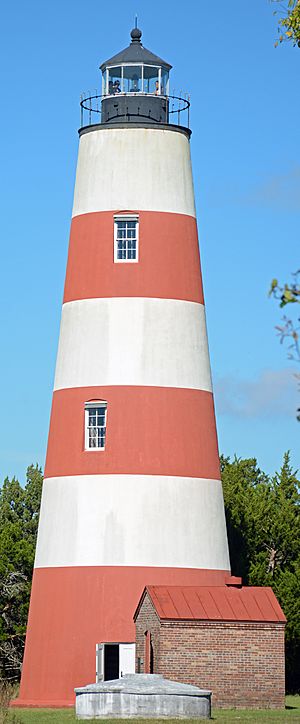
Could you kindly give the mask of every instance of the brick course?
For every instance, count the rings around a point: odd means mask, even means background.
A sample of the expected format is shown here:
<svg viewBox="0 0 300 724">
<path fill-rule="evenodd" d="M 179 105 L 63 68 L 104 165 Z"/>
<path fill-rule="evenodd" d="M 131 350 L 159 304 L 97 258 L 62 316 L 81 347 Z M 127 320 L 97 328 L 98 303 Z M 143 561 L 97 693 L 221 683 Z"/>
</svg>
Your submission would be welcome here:
<svg viewBox="0 0 300 724">
<path fill-rule="evenodd" d="M 285 680 L 284 657 L 284 623 L 225 621 L 174 621 L 160 620 L 147 591 L 136 617 L 136 654 L 140 659 L 140 671 L 143 672 L 145 631 L 150 631 L 153 650 L 153 673 L 159 673 L 172 680 L 194 684 L 202 688 L 211 689 L 213 693 L 212 700 L 214 706 L 227 708 L 284 708 Z"/>
</svg>

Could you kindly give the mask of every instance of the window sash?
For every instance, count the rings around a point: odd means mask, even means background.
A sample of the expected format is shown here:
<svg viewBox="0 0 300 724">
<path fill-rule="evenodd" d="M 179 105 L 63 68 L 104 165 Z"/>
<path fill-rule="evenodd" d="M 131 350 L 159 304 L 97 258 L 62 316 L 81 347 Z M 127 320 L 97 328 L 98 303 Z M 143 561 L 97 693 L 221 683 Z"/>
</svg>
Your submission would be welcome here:
<svg viewBox="0 0 300 724">
<path fill-rule="evenodd" d="M 102 402 L 85 404 L 85 450 L 104 450 L 106 441 L 106 430 L 107 408 L 107 404 Z"/>
<path fill-rule="evenodd" d="M 114 262 L 125 262 L 134 263 L 138 262 L 138 252 L 139 230 L 139 226 L 138 217 L 128 216 L 127 217 L 121 216 L 114 218 Z"/>
</svg>

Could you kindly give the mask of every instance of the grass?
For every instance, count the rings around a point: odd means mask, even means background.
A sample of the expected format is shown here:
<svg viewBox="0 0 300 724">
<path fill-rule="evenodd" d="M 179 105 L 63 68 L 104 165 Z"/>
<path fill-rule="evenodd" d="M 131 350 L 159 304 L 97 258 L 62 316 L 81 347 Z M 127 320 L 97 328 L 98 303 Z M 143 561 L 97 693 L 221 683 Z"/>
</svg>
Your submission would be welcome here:
<svg viewBox="0 0 300 724">
<path fill-rule="evenodd" d="M 290 722 L 300 722 L 300 696 L 286 696 L 286 706 L 285 711 L 275 710 L 212 710 L 212 720 L 218 722 L 238 722 L 267 722 L 276 724 L 287 724 Z"/>
<path fill-rule="evenodd" d="M 237 721 L 242 722 L 274 722 L 274 724 L 287 724 L 290 722 L 300 722 L 300 696 L 286 696 L 286 711 L 278 711 L 270 709 L 213 709 L 212 716 L 212 721 L 217 722 L 233 722 Z M 73 709 L 9 709 L 8 705 L 12 692 L 10 688 L 5 688 L 0 691 L 0 724 L 64 724 L 64 722 L 78 722 Z M 132 719 L 106 719 L 104 724 L 125 724 L 132 723 Z M 166 720 L 160 719 L 148 719 L 146 724 L 166 724 Z M 133 724 L 145 724 L 145 719 L 135 719 Z M 178 719 L 169 719 L 167 724 L 178 724 Z M 195 724 L 195 720 L 190 719 L 186 719 L 184 724 Z M 97 719 L 87 719 L 92 724 L 102 720 Z"/>
<path fill-rule="evenodd" d="M 213 714 L 212 721 L 219 723 L 226 722 L 264 722 L 281 724 L 285 724 L 291 722 L 300 722 L 300 696 L 286 696 L 286 711 L 262 710 L 213 710 Z M 0 724 L 64 724 L 64 722 L 77 722 L 73 709 L 22 709 L 8 710 L 8 693 L 6 692 L 5 696 L 1 696 L 0 711 Z M 125 724 L 131 720 L 101 720 L 108 724 Z M 166 720 L 147 720 L 147 724 L 166 724 Z M 134 724 L 145 724 L 145 720 L 134 720 Z M 100 719 L 90 720 L 90 724 L 99 724 Z M 178 720 L 168 720 L 168 724 L 178 724 Z M 184 720 L 186 724 L 195 724 L 195 720 Z"/>
</svg>

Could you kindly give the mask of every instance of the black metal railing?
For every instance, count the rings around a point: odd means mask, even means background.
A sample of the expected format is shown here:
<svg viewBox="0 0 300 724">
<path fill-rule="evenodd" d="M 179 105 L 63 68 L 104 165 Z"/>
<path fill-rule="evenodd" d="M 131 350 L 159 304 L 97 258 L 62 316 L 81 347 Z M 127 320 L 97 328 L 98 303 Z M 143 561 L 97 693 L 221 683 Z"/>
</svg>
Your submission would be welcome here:
<svg viewBox="0 0 300 724">
<path fill-rule="evenodd" d="M 157 124 L 167 122 L 173 124 L 184 126 L 190 129 L 190 98 L 189 94 L 180 92 L 180 95 L 157 96 L 157 98 L 166 100 L 166 118 L 159 121 L 156 118 L 150 119 Z M 80 97 L 80 127 L 102 123 L 101 122 L 102 101 L 113 96 L 98 94 L 96 90 L 93 95 L 90 91 L 87 93 L 82 93 Z M 119 93 L 116 97 L 120 98 L 124 97 L 133 98 L 133 93 Z M 135 96 L 142 97 L 147 97 L 155 98 L 151 94 L 141 93 L 136 93 Z M 137 118 L 142 119 L 143 115 L 139 113 L 135 114 L 130 113 L 131 118 L 136 115 Z M 108 120 L 115 121 L 119 115 L 118 113 Z M 149 116 L 146 117 L 149 121 Z"/>
</svg>

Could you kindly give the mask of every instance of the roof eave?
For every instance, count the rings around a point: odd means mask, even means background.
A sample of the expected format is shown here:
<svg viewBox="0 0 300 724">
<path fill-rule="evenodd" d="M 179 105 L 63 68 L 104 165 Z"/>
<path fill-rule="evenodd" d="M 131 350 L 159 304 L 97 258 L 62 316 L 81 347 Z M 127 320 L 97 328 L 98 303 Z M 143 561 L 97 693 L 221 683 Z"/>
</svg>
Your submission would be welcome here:
<svg viewBox="0 0 300 724">
<path fill-rule="evenodd" d="M 143 590 L 142 594 L 141 595 L 136 609 L 133 615 L 133 618 L 134 622 L 135 622 L 138 615 L 143 602 L 146 594 L 147 592 L 147 585 Z"/>
</svg>

